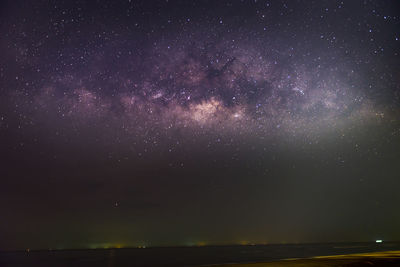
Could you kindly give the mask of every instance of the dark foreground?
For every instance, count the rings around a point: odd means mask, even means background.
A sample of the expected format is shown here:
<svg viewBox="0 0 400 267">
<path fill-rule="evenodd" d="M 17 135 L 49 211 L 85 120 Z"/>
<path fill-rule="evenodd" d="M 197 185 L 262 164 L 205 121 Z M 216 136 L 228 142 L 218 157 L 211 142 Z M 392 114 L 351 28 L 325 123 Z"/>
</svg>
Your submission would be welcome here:
<svg viewBox="0 0 400 267">
<path fill-rule="evenodd" d="M 54 267 L 61 266 L 91 267 L 150 266 L 185 266 L 218 265 L 229 266 L 233 263 L 243 263 L 235 266 L 250 266 L 254 267 L 269 266 L 400 266 L 400 243 L 337 243 L 333 244 L 271 245 L 241 246 L 190 247 L 134 249 L 78 250 L 15 252 L 0 252 L 0 266 L 5 267 L 30 266 Z M 348 255 L 356 253 L 368 253 L 361 255 Z M 318 257 L 316 256 L 338 255 L 329 257 Z M 385 251 L 385 253 L 370 253 Z"/>
<path fill-rule="evenodd" d="M 216 267 L 270 267 L 274 266 L 293 267 L 309 266 L 310 267 L 332 267 L 345 266 L 349 267 L 364 266 L 400 266 L 400 251 L 387 251 L 385 252 L 376 252 L 353 254 L 344 255 L 328 256 L 322 256 L 310 258 L 302 259 L 290 259 L 272 262 L 256 263 L 238 264 L 216 265 Z"/>
</svg>

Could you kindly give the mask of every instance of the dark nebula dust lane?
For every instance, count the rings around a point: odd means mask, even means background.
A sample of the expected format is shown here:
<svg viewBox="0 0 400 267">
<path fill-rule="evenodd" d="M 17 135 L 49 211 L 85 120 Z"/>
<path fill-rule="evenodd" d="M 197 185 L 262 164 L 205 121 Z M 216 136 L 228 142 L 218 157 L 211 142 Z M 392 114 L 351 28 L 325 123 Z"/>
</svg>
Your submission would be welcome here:
<svg viewBox="0 0 400 267">
<path fill-rule="evenodd" d="M 400 186 L 400 87 L 400 10 L 397 1 L 133 1 L 3 1 L 0 5 L 0 135 L 1 166 L 0 209 L 3 218 L 0 222 L 0 249 L 43 248 L 80 248 L 110 246 L 221 244 L 258 243 L 399 240 L 400 215 L 395 211 L 400 199 L 395 189 Z"/>
</svg>

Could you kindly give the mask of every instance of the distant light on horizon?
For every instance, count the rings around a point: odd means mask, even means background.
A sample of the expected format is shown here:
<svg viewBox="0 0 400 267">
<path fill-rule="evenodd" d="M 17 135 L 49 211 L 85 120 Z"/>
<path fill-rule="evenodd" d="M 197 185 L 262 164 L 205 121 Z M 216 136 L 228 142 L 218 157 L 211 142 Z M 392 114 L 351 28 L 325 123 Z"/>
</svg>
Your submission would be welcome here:
<svg viewBox="0 0 400 267">
<path fill-rule="evenodd" d="M 382 243 L 384 241 L 380 240 L 376 240 L 376 243 Z"/>
</svg>

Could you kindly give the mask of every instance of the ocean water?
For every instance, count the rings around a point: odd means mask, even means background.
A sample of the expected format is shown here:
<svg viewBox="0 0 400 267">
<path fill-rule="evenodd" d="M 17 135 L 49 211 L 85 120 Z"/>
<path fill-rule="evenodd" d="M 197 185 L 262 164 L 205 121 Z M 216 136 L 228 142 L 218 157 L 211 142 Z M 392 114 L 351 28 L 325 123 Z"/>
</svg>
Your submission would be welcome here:
<svg viewBox="0 0 400 267">
<path fill-rule="evenodd" d="M 282 259 L 295 258 L 303 258 L 316 256 L 333 255 L 393 250 L 400 250 L 400 243 L 394 242 L 388 243 L 345 243 L 311 244 L 268 245 L 240 246 L 217 246 L 195 247 L 174 247 L 152 248 L 111 249 L 77 250 L 41 251 L 30 251 L 0 252 L 0 267 L 6 267 L 29 266 L 56 267 L 60 266 L 89 267 L 94 267 L 157 266 L 203 266 L 226 263 L 240 263 L 273 261 Z"/>
</svg>

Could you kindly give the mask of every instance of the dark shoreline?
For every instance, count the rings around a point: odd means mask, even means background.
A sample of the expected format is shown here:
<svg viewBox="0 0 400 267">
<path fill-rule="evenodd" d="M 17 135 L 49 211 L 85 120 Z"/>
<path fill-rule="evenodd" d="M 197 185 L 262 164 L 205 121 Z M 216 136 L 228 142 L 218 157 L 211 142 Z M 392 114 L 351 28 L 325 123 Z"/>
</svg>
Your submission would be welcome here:
<svg viewBox="0 0 400 267">
<path fill-rule="evenodd" d="M 287 259 L 278 261 L 266 262 L 253 263 L 235 264 L 231 264 L 215 265 L 213 266 L 220 267 L 263 267 L 282 266 L 286 267 L 315 266 L 327 267 L 350 266 L 400 266 L 400 251 L 385 251 L 381 252 L 365 253 L 343 255 L 327 256 L 320 256 L 311 258 L 299 259 Z"/>
<path fill-rule="evenodd" d="M 23 266 L 66 266 L 89 267 L 94 266 L 98 267 L 105 266 L 109 267 L 116 266 L 191 266 L 224 265 L 232 263 L 239 264 L 255 264 L 269 262 L 287 262 L 287 259 L 300 258 L 304 260 L 319 256 L 348 255 L 358 253 L 366 253 L 388 251 L 400 251 L 400 242 L 386 242 L 382 243 L 368 242 L 353 242 L 351 243 L 284 244 L 256 245 L 207 246 L 189 247 L 165 247 L 102 249 L 49 250 L 11 251 L 2 251 L 0 254 L 0 266 L 12 267 Z"/>
</svg>

